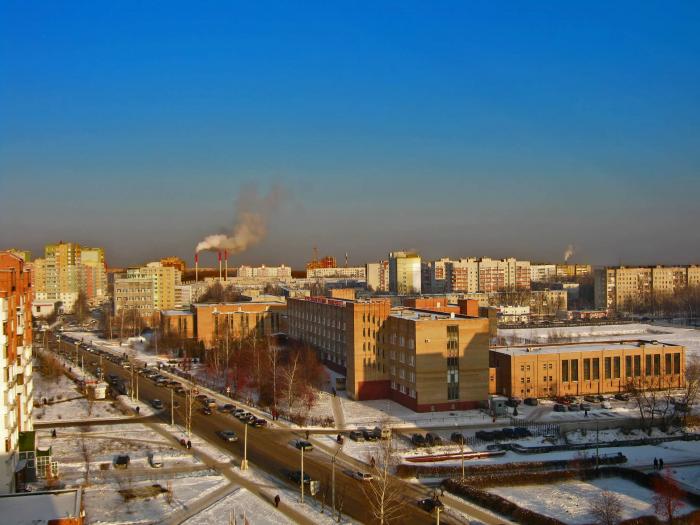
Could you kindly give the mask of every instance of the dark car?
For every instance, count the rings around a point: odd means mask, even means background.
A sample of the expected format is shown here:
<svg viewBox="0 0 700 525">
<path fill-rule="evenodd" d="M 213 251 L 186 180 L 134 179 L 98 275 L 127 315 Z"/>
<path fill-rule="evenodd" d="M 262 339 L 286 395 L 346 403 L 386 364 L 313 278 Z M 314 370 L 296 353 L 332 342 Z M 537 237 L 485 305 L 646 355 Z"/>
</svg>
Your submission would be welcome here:
<svg viewBox="0 0 700 525">
<path fill-rule="evenodd" d="M 204 407 L 201 409 L 201 413 L 204 415 L 208 415 L 206 416 L 212 415 L 213 412 L 212 411 L 209 407 Z"/>
<path fill-rule="evenodd" d="M 475 433 L 475 437 L 480 440 L 486 441 L 490 441 L 494 440 L 494 432 L 481 430 Z"/>
<path fill-rule="evenodd" d="M 294 444 L 295 447 L 300 450 L 304 450 L 305 452 L 309 452 L 313 450 L 313 444 L 305 440 L 296 440 Z"/>
<path fill-rule="evenodd" d="M 506 401 L 506 405 L 514 408 L 518 406 L 522 403 L 521 399 L 517 397 L 511 397 Z"/>
<path fill-rule="evenodd" d="M 464 438 L 463 434 L 462 434 L 458 432 L 453 432 L 450 437 L 450 439 L 453 443 L 462 444 L 465 442 L 465 438 Z"/>
<path fill-rule="evenodd" d="M 584 411 L 589 411 L 593 408 L 592 407 L 589 403 L 581 403 L 580 405 L 580 409 Z"/>
<path fill-rule="evenodd" d="M 292 471 L 288 473 L 288 475 L 289 479 L 297 484 L 301 484 L 301 471 Z M 304 478 L 303 476 L 304 484 L 306 485 L 310 484 L 311 480 L 311 479 L 308 473 L 304 473 Z"/>
<path fill-rule="evenodd" d="M 431 446 L 437 446 L 442 444 L 442 438 L 437 434 L 433 432 L 428 432 L 426 435 L 426 442 Z"/>
<path fill-rule="evenodd" d="M 221 406 L 219 410 L 224 413 L 230 413 L 234 411 L 235 410 L 235 406 L 232 404 L 223 404 L 225 405 Z"/>
<path fill-rule="evenodd" d="M 262 428 L 267 426 L 267 422 L 265 419 L 257 418 L 250 424 L 253 426 L 258 428 Z"/>
<path fill-rule="evenodd" d="M 128 455 L 122 454 L 124 455 L 118 455 L 115 460 L 114 462 L 115 468 L 124 469 L 126 469 L 130 463 L 130 456 Z"/>
<path fill-rule="evenodd" d="M 614 395 L 615 399 L 622 401 L 629 401 L 630 397 L 629 394 L 625 393 L 618 393 Z"/>
<path fill-rule="evenodd" d="M 597 396 L 591 395 L 588 395 L 584 396 L 584 401 L 591 403 L 594 403 L 598 401 Z"/>
<path fill-rule="evenodd" d="M 417 447 L 424 447 L 426 444 L 426 440 L 424 436 L 420 434 L 417 433 L 412 435 L 411 440 L 412 444 Z"/>
<path fill-rule="evenodd" d="M 577 404 L 572 404 L 568 405 L 568 411 L 572 412 L 576 412 L 580 411 L 580 406 Z"/>
<path fill-rule="evenodd" d="M 537 406 L 538 404 L 538 399 L 533 397 L 529 397 L 524 400 L 524 404 L 530 406 Z"/>
<path fill-rule="evenodd" d="M 532 432 L 526 428 L 524 427 L 514 427 L 514 432 L 517 438 L 521 438 L 530 437 L 532 436 Z"/>
<path fill-rule="evenodd" d="M 159 399 L 153 399 L 151 402 L 152 407 L 158 410 L 163 409 L 163 402 Z"/>
<path fill-rule="evenodd" d="M 364 428 L 360 429 L 359 429 L 362 433 L 365 440 L 366 441 L 376 441 L 378 440 L 380 436 L 377 436 L 374 432 Z"/>
<path fill-rule="evenodd" d="M 554 405 L 553 410 L 556 412 L 566 412 L 567 410 L 566 405 L 559 403 L 558 403 Z"/>
<path fill-rule="evenodd" d="M 443 511 L 445 505 L 437 498 L 426 498 L 418 501 L 417 503 L 419 507 L 427 512 L 431 512 L 438 508 Z"/>
<path fill-rule="evenodd" d="M 218 436 L 225 441 L 230 442 L 234 442 L 238 441 L 238 438 L 235 432 L 231 430 L 224 430 L 226 431 L 221 431 L 217 432 Z"/>
<path fill-rule="evenodd" d="M 354 430 L 349 433 L 350 440 L 351 439 L 354 441 L 359 442 L 364 441 L 364 437 L 363 433 L 357 430 Z"/>
<path fill-rule="evenodd" d="M 501 431 L 506 439 L 512 439 L 516 438 L 516 434 L 514 429 L 512 428 L 505 428 L 501 430 Z"/>
</svg>

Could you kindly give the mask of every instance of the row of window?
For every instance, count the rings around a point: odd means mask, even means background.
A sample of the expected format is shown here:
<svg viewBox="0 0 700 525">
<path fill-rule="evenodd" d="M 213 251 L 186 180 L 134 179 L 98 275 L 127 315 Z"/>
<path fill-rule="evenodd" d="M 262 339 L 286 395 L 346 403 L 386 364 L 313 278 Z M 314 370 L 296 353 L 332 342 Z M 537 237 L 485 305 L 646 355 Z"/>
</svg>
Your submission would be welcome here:
<svg viewBox="0 0 700 525">
<path fill-rule="evenodd" d="M 616 356 L 604 357 L 604 379 L 621 379 L 621 356 Z M 583 363 L 583 381 L 600 380 L 600 358 L 584 358 Z M 562 382 L 579 381 L 579 359 L 562 360 Z M 625 378 L 642 377 L 641 355 L 627 355 L 625 359 Z M 644 375 L 648 377 L 661 376 L 662 372 L 661 365 L 661 354 L 646 354 Z M 679 375 L 681 371 L 681 353 L 667 353 L 664 360 L 665 375 Z"/>
</svg>

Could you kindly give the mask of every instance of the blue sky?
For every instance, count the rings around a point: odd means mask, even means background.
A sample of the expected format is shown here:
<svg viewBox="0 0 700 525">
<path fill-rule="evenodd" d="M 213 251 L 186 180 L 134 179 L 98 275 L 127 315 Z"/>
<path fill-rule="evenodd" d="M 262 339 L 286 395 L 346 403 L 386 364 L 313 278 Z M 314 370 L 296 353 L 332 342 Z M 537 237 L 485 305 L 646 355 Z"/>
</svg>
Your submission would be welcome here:
<svg viewBox="0 0 700 525">
<path fill-rule="evenodd" d="M 349 254 L 353 263 L 382 257 L 391 249 L 416 248 L 427 257 L 489 255 L 558 260 L 570 242 L 578 248 L 577 259 L 598 263 L 700 262 L 700 31 L 700 3 L 690 2 L 622 2 L 432 2 L 3 2 L 0 10 L 0 245 L 24 245 L 36 251 L 45 243 L 62 239 L 106 246 L 108 262 L 120 266 L 175 253 L 190 259 L 194 246 L 206 234 L 224 232 L 233 220 L 233 201 L 243 184 L 284 185 L 288 199 L 271 217 L 266 241 L 237 258 L 236 263 L 302 264 L 316 244 L 322 253 Z"/>
</svg>

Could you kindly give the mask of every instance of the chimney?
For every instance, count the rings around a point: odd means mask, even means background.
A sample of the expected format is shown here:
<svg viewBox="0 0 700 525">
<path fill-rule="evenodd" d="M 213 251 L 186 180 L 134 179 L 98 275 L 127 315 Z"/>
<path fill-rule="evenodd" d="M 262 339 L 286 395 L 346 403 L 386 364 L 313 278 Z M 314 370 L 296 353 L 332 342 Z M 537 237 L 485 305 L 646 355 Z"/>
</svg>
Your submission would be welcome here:
<svg viewBox="0 0 700 525">
<path fill-rule="evenodd" d="M 195 278 L 196 284 L 198 281 L 198 253 L 195 253 Z"/>
<path fill-rule="evenodd" d="M 221 281 L 222 277 L 222 255 L 221 251 L 218 251 L 218 256 L 219 274 L 219 281 Z"/>
<path fill-rule="evenodd" d="M 224 252 L 225 269 L 224 274 L 224 281 L 228 280 L 227 279 L 228 271 L 228 252 L 226 249 Z"/>
</svg>

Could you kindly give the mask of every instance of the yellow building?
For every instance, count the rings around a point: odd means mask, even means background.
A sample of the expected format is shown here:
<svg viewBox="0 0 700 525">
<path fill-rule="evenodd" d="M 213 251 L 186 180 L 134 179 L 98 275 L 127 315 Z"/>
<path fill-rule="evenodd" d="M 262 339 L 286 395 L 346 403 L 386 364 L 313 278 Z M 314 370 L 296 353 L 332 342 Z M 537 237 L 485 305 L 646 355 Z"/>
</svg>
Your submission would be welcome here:
<svg viewBox="0 0 700 525">
<path fill-rule="evenodd" d="M 136 309 L 145 317 L 150 316 L 157 311 L 174 309 L 176 304 L 176 287 L 181 285 L 181 273 L 177 268 L 166 266 L 159 262 L 153 262 L 141 267 L 128 269 L 125 275 L 115 279 L 114 290 L 114 296 L 115 314 L 123 308 Z"/>
<path fill-rule="evenodd" d="M 389 287 L 391 292 L 400 295 L 412 295 L 421 293 L 421 258 L 417 253 L 407 252 L 400 251 L 389 253 Z"/>
</svg>

